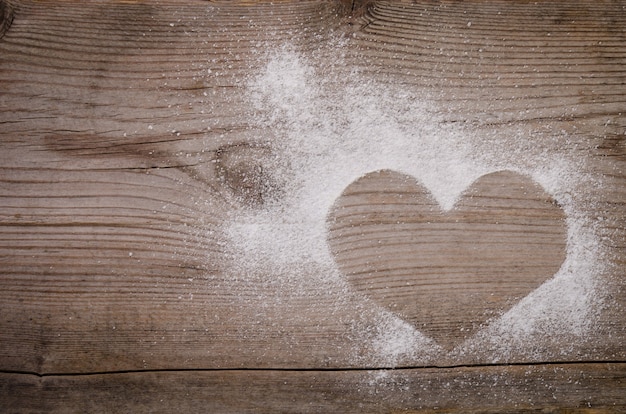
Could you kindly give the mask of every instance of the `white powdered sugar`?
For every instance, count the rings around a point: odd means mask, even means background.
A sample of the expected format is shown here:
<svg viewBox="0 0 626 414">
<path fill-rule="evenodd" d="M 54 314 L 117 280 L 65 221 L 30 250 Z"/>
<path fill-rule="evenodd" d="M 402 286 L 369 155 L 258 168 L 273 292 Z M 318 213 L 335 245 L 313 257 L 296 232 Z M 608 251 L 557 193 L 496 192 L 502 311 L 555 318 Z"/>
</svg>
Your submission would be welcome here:
<svg viewBox="0 0 626 414">
<path fill-rule="evenodd" d="M 239 277 L 272 278 L 272 283 L 291 289 L 301 285 L 324 292 L 354 297 L 360 295 L 352 290 L 337 267 L 327 244 L 327 216 L 330 208 L 345 188 L 357 178 L 375 170 L 390 169 L 414 176 L 429 189 L 443 209 L 451 209 L 462 191 L 483 174 L 505 169 L 519 172 L 533 178 L 560 203 L 566 213 L 568 234 L 566 259 L 557 274 L 472 338 L 451 351 L 445 351 L 398 317 L 363 297 L 364 303 L 371 308 L 375 325 L 355 324 L 351 334 L 360 337 L 354 344 L 369 349 L 364 357 L 370 365 L 385 366 L 426 362 L 440 355 L 451 357 L 487 350 L 493 362 L 507 360 L 513 355 L 537 355 L 535 337 L 548 342 L 574 344 L 588 333 L 598 312 L 602 296 L 597 276 L 603 271 L 603 253 L 591 218 L 587 216 L 578 190 L 586 185 L 600 185 L 580 171 L 585 161 L 576 156 L 539 145 L 546 137 L 546 131 L 531 137 L 524 131 L 501 138 L 476 126 L 447 122 L 425 92 L 405 86 L 379 83 L 355 71 L 347 73 L 346 67 L 325 73 L 292 48 L 284 47 L 267 55 L 265 69 L 248 84 L 255 110 L 253 116 L 260 128 L 272 132 L 265 143 L 271 147 L 273 155 L 271 173 L 282 188 L 281 196 L 259 208 L 236 211 L 225 225 L 232 262 L 231 272 Z"/>
</svg>

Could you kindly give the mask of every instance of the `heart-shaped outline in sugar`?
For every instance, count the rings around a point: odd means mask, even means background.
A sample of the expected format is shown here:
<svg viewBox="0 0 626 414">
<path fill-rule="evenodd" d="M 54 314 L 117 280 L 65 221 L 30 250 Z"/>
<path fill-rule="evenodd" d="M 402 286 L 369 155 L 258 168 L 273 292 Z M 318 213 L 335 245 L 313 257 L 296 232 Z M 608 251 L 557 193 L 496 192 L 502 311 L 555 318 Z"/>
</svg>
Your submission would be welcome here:
<svg viewBox="0 0 626 414">
<path fill-rule="evenodd" d="M 443 211 L 427 189 L 411 176 L 391 170 L 381 170 L 366 174 L 349 185 L 335 202 L 327 217 L 329 246 L 339 268 L 354 288 L 407 321 L 448 350 L 452 349 L 494 318 L 502 314 L 554 275 L 565 260 L 567 233 L 564 211 L 542 187 L 529 177 L 510 171 L 500 171 L 484 175 L 478 179 L 463 193 L 450 211 Z"/>
</svg>

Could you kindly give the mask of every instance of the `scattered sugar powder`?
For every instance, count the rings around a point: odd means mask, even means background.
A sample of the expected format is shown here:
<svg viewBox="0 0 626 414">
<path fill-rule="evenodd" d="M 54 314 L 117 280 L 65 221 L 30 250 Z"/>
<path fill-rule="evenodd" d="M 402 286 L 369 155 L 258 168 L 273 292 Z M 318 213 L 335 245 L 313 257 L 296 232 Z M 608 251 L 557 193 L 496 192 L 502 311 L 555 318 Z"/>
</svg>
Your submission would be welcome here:
<svg viewBox="0 0 626 414">
<path fill-rule="evenodd" d="M 506 168 L 531 176 L 562 205 L 567 215 L 568 234 L 566 259 L 557 274 L 478 334 L 448 354 L 460 356 L 488 348 L 492 360 L 505 360 L 514 355 L 533 355 L 536 335 L 545 340 L 567 336 L 581 338 L 590 330 L 601 297 L 598 276 L 602 271 L 602 251 L 591 219 L 586 216 L 579 189 L 590 183 L 591 178 L 579 172 L 584 163 L 579 154 L 569 156 L 563 149 L 546 150 L 546 133 L 528 136 L 528 131 L 508 131 L 505 139 L 477 126 L 446 122 L 427 94 L 406 87 L 379 83 L 357 72 L 332 74 L 327 68 L 324 74 L 293 48 L 287 46 L 267 54 L 265 68 L 248 86 L 255 111 L 253 116 L 261 130 L 272 131 L 267 141 L 275 156 L 272 172 L 283 188 L 280 199 L 261 208 L 234 213 L 225 227 L 233 260 L 232 272 L 240 277 L 272 278 L 272 282 L 295 289 L 305 285 L 326 292 L 340 292 L 342 296 L 356 296 L 338 270 L 328 246 L 326 217 L 332 205 L 347 186 L 361 175 L 380 169 L 392 169 L 414 176 L 426 186 L 444 209 L 451 209 L 462 191 L 481 175 Z M 390 312 L 362 298 L 373 309 L 376 326 L 355 324 L 356 347 L 366 339 L 369 363 L 384 366 L 422 362 L 447 352 Z"/>
</svg>

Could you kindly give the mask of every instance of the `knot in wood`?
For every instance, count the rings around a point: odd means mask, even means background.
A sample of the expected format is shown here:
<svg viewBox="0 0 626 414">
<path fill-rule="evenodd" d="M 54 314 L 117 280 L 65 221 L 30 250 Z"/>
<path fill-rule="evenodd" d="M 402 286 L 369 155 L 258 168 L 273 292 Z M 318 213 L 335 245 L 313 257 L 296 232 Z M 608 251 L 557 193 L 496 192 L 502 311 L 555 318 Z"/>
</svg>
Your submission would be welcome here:
<svg viewBox="0 0 626 414">
<path fill-rule="evenodd" d="M 271 158 L 271 151 L 267 147 L 244 144 L 237 144 L 220 148 L 216 153 L 216 174 L 237 202 L 249 207 L 260 207 L 268 200 L 274 197 L 278 187 L 273 177 L 269 171 L 268 159 Z"/>
<path fill-rule="evenodd" d="M 13 21 L 14 17 L 14 9 L 10 4 L 3 0 L 0 0 L 0 40 L 9 29 Z"/>
<path fill-rule="evenodd" d="M 341 13 L 345 16 L 356 17 L 356 18 L 364 16 L 368 10 L 375 2 L 374 0 L 339 0 Z"/>
</svg>

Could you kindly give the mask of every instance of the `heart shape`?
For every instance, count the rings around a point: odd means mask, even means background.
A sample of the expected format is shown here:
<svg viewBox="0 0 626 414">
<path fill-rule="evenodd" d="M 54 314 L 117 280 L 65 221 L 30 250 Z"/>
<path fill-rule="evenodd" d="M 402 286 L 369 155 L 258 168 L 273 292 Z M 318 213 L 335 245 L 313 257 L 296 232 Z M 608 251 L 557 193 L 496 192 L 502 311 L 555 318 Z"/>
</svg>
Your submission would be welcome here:
<svg viewBox="0 0 626 414">
<path fill-rule="evenodd" d="M 349 185 L 335 202 L 327 217 L 329 246 L 341 271 L 356 289 L 411 323 L 418 329 L 449 350 L 468 338 L 491 319 L 499 316 L 555 274 L 565 259 L 567 230 L 564 211 L 542 187 L 529 177 L 510 171 L 499 171 L 482 176 L 463 193 L 450 211 L 443 211 L 427 189 L 411 176 L 389 170 L 381 170 L 366 174 Z"/>
</svg>

